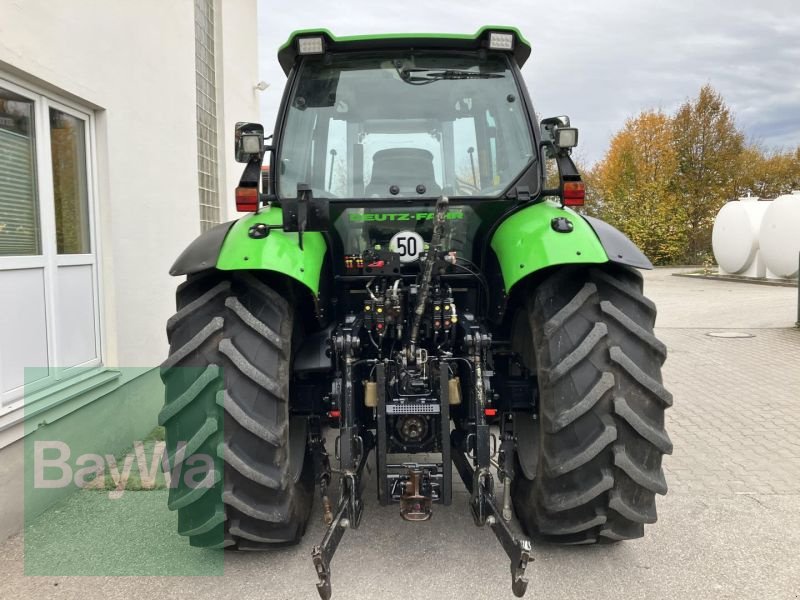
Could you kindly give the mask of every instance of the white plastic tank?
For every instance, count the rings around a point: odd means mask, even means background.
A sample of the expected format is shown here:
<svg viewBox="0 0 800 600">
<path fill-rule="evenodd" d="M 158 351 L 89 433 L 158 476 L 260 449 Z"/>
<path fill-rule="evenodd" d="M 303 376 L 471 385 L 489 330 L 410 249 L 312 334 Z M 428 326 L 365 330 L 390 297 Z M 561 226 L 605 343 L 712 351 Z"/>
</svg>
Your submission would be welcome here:
<svg viewBox="0 0 800 600">
<path fill-rule="evenodd" d="M 715 220 L 712 235 L 712 244 L 713 252 L 721 273 L 752 277 L 765 277 L 766 269 L 759 248 L 759 234 L 762 220 L 771 202 L 760 201 L 758 197 L 745 197 L 738 200 L 726 203 L 720 210 Z"/>
<path fill-rule="evenodd" d="M 769 278 L 792 278 L 798 275 L 798 264 L 800 252 L 800 191 L 796 191 L 791 194 L 780 196 L 770 203 L 769 209 L 764 216 L 761 224 L 759 236 L 759 243 L 767 271 L 765 275 Z"/>
</svg>

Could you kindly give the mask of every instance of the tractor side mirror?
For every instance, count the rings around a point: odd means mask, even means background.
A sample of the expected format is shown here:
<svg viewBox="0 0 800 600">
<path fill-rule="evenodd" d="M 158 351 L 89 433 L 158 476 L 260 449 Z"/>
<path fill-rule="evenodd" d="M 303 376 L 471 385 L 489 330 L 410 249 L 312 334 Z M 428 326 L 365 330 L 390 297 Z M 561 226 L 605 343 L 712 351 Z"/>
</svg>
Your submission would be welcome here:
<svg viewBox="0 0 800 600">
<path fill-rule="evenodd" d="M 540 147 L 545 150 L 547 158 L 554 159 L 558 170 L 559 179 L 558 188 L 543 190 L 542 196 L 558 196 L 563 206 L 583 206 L 585 197 L 585 186 L 573 160 L 570 155 L 572 149 L 578 144 L 578 129 L 571 127 L 569 117 L 565 116 L 559 116 L 541 120 L 541 136 Z"/>
<path fill-rule="evenodd" d="M 244 163 L 248 163 L 256 159 L 260 161 L 263 156 L 264 148 L 264 129 L 262 125 L 258 123 L 240 122 L 235 125 L 235 158 L 237 162 Z"/>
<path fill-rule="evenodd" d="M 235 158 L 237 162 L 247 163 L 235 192 L 236 207 L 238 212 L 257 212 L 262 202 L 262 195 L 259 191 L 259 184 L 262 178 L 261 167 L 265 152 L 270 149 L 264 146 L 264 130 L 262 125 L 257 123 L 240 122 L 235 125 Z"/>
</svg>

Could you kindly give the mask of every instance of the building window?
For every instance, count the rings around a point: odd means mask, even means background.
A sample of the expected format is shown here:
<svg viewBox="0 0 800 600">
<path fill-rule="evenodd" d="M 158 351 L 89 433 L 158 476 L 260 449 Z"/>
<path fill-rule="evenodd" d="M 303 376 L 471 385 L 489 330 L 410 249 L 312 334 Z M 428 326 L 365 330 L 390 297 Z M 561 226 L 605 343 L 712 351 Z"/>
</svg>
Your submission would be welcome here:
<svg viewBox="0 0 800 600">
<path fill-rule="evenodd" d="M 214 0 L 195 0 L 195 37 L 196 81 L 197 136 L 198 150 L 198 176 L 201 230 L 205 231 L 220 222 L 217 129 L 217 96 L 215 66 L 215 23 Z"/>
<path fill-rule="evenodd" d="M 79 367 L 100 366 L 101 358 L 96 254 L 93 230 L 93 197 L 91 153 L 91 113 L 62 103 L 57 99 L 0 78 L 0 414 L 20 404 L 26 386 L 45 387 L 77 373 Z"/>
<path fill-rule="evenodd" d="M 57 250 L 59 254 L 87 254 L 91 253 L 89 227 L 87 173 L 85 168 L 86 160 L 86 137 L 84 120 L 50 107 L 49 114 L 50 119 L 51 153 L 55 209 Z"/>
<path fill-rule="evenodd" d="M 36 198 L 34 120 L 34 101 L 6 89 L 0 89 L 0 256 L 23 256 L 39 254 L 41 249 L 37 199 Z"/>
</svg>

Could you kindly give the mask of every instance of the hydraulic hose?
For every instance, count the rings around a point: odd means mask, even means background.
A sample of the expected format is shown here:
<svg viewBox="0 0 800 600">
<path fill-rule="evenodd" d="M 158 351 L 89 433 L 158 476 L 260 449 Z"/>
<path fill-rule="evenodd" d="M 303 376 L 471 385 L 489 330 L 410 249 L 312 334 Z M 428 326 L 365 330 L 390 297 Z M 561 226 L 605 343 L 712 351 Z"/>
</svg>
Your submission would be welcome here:
<svg viewBox="0 0 800 600">
<path fill-rule="evenodd" d="M 432 238 L 425 259 L 422 276 L 420 282 L 409 341 L 409 361 L 414 361 L 417 340 L 419 335 L 419 330 L 422 318 L 425 312 L 426 305 L 430 291 L 430 286 L 433 273 L 433 269 L 437 256 L 440 254 L 449 204 L 449 197 L 443 196 L 436 201 Z"/>
</svg>

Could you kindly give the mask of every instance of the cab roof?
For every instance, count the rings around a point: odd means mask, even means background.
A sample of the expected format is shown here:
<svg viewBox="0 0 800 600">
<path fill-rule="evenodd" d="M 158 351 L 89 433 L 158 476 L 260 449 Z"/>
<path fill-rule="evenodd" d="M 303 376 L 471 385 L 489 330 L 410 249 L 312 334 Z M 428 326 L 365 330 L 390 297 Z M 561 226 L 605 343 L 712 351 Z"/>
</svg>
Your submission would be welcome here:
<svg viewBox="0 0 800 600">
<path fill-rule="evenodd" d="M 505 26 L 483 26 L 474 35 L 462 34 L 430 33 L 397 33 L 338 37 L 326 29 L 309 29 L 293 31 L 278 52 L 278 60 L 282 68 L 287 75 L 292 68 L 298 56 L 298 38 L 315 37 L 321 36 L 324 41 L 325 52 L 364 51 L 372 50 L 425 49 L 475 50 L 488 49 L 490 32 L 509 33 L 514 35 L 513 49 L 507 51 L 512 54 L 517 65 L 521 68 L 531 54 L 531 46 L 516 28 Z"/>
</svg>

